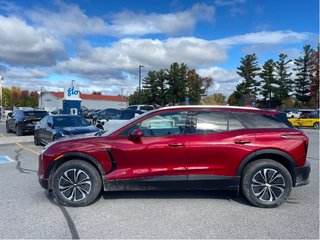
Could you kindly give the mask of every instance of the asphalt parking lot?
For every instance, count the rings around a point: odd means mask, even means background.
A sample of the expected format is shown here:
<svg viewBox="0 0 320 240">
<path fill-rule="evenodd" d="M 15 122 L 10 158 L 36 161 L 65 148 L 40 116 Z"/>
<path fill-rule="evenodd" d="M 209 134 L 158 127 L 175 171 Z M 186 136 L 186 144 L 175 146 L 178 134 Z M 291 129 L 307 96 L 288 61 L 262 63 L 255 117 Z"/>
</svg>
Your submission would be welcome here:
<svg viewBox="0 0 320 240">
<path fill-rule="evenodd" d="M 234 192 L 200 191 L 193 191 L 125 192 L 105 193 L 95 204 L 81 208 L 69 208 L 57 205 L 48 192 L 41 188 L 37 180 L 37 159 L 42 147 L 38 147 L 33 144 L 33 136 L 15 137 L 15 133 L 6 134 L 4 123 L 0 121 L 0 164 L 0 239 L 29 238 L 36 239 L 95 238 L 114 238 L 118 239 L 125 238 L 135 239 L 140 238 L 147 239 L 208 238 L 229 238 L 236 239 L 240 238 L 253 239 L 261 238 L 266 239 L 319 239 L 319 131 L 311 129 L 304 129 L 310 140 L 308 158 L 312 168 L 310 185 L 294 188 L 287 203 L 275 209 L 263 209 L 254 207 L 248 204 L 245 199 Z"/>
</svg>

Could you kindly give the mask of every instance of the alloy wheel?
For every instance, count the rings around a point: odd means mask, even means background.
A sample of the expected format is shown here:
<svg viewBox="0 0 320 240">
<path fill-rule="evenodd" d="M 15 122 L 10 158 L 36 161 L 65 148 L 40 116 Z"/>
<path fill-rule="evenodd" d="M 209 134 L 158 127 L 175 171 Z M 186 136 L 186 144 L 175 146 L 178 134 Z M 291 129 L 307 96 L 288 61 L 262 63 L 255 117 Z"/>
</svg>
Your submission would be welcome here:
<svg viewBox="0 0 320 240">
<path fill-rule="evenodd" d="M 89 176 L 86 172 L 80 169 L 73 168 L 66 171 L 61 176 L 59 180 L 59 189 L 62 196 L 67 200 L 76 202 L 85 199 L 90 192 L 91 191 L 92 181 Z"/>
<path fill-rule="evenodd" d="M 282 174 L 276 170 L 271 168 L 264 168 L 259 171 L 254 175 L 252 179 L 251 186 L 252 191 L 257 198 L 262 201 L 272 202 L 277 200 L 277 199 L 281 197 L 285 190 L 286 186 L 285 180 Z"/>
</svg>

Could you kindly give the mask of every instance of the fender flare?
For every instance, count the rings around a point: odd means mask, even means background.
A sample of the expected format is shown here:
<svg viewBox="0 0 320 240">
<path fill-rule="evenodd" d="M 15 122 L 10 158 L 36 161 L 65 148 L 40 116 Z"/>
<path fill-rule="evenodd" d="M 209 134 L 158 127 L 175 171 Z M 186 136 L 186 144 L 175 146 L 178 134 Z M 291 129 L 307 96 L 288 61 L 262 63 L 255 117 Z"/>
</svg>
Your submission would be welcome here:
<svg viewBox="0 0 320 240">
<path fill-rule="evenodd" d="M 282 151 L 274 149 L 262 149 L 264 150 L 259 150 L 250 154 L 242 160 L 242 161 L 238 168 L 237 173 L 238 176 L 241 176 L 242 172 L 244 168 L 249 162 L 253 161 L 259 157 L 259 156 L 266 155 L 270 155 L 270 154 L 274 155 L 278 155 L 284 158 L 288 161 L 291 174 L 294 174 L 294 169 L 296 166 L 296 164 L 293 158 L 288 154 Z"/>
</svg>

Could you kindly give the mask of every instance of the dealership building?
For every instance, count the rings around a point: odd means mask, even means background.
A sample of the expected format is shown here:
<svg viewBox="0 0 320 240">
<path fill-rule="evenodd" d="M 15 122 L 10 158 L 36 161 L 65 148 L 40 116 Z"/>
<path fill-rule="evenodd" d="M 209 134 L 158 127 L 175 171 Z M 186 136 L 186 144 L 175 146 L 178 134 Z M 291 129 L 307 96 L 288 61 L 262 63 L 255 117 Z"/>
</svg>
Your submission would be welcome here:
<svg viewBox="0 0 320 240">
<path fill-rule="evenodd" d="M 119 96 L 115 96 L 96 94 L 86 94 L 80 93 L 81 106 L 85 107 L 89 109 L 100 109 L 109 108 L 124 109 L 128 107 L 128 100 L 123 97 Z M 44 109 L 48 111 L 51 111 L 55 109 L 63 109 L 63 101 L 65 98 L 65 92 L 43 92 L 39 98 L 39 107 Z"/>
</svg>

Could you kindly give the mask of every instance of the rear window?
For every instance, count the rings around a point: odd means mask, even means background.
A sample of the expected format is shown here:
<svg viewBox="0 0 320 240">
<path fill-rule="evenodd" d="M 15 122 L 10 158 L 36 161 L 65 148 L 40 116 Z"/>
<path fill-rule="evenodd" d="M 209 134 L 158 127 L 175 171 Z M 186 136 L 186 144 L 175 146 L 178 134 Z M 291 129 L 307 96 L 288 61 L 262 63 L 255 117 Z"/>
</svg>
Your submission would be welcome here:
<svg viewBox="0 0 320 240">
<path fill-rule="evenodd" d="M 90 123 L 85 119 L 80 117 L 74 116 L 60 116 L 58 117 L 54 117 L 54 126 L 59 127 L 81 127 L 90 126 Z"/>
<path fill-rule="evenodd" d="M 45 111 L 41 112 L 42 111 L 26 111 L 22 114 L 24 114 L 24 116 L 29 117 L 34 117 L 41 118 L 49 114 Z"/>
<path fill-rule="evenodd" d="M 287 124 L 283 121 L 287 121 L 289 120 L 284 120 L 282 116 L 280 114 L 278 119 L 276 116 L 258 114 L 250 113 L 242 113 L 238 112 L 240 113 L 233 113 L 233 115 L 237 117 L 241 122 L 249 128 L 287 128 L 291 126 Z"/>
<path fill-rule="evenodd" d="M 131 107 L 130 105 L 127 109 L 137 110 L 138 106 L 137 106 L 132 105 Z"/>
</svg>

